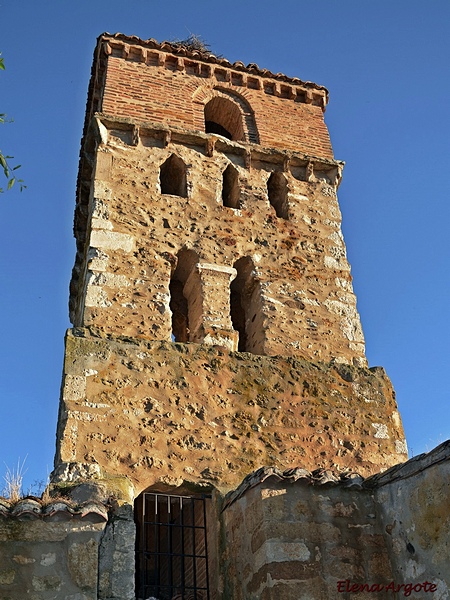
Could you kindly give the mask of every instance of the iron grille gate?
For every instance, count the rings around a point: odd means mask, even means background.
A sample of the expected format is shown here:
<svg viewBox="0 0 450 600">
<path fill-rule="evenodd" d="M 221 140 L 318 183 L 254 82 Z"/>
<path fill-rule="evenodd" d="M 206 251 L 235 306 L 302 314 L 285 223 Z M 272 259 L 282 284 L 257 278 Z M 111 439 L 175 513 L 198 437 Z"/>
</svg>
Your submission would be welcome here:
<svg viewBox="0 0 450 600">
<path fill-rule="evenodd" d="M 154 598 L 158 600 L 210 600 L 207 553 L 206 518 L 206 501 L 211 497 L 206 495 L 191 497 L 152 493 L 143 493 L 142 504 L 138 507 L 137 522 L 138 526 L 137 547 L 137 597 L 143 600 Z"/>
</svg>

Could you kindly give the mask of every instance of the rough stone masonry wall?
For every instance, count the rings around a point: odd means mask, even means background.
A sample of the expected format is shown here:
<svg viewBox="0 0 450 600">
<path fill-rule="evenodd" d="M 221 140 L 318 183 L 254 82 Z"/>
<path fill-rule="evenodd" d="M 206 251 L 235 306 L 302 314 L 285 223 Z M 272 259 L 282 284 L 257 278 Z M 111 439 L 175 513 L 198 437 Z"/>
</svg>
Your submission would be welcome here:
<svg viewBox="0 0 450 600">
<path fill-rule="evenodd" d="M 361 592 L 354 596 L 338 592 L 338 582 L 377 583 L 390 583 L 392 575 L 381 522 L 377 521 L 375 503 L 370 492 L 340 486 L 312 485 L 307 481 L 277 481 L 272 478 L 247 491 L 223 512 L 228 538 L 223 560 L 228 569 L 224 598 L 236 600 L 321 600 L 358 598 L 360 600 L 393 597 L 377 593 Z"/>
<path fill-rule="evenodd" d="M 95 523 L 78 520 L 56 521 L 26 518 L 21 520 L 14 517 L 6 519 L 0 517 L 0 599 L 5 600 L 52 600 L 56 598 L 67 600 L 97 600 L 98 572 L 98 558 L 100 539 L 105 523 Z"/>
<path fill-rule="evenodd" d="M 66 337 L 64 377 L 57 435 L 56 476 L 64 480 L 72 468 L 98 478 L 107 475 L 127 476 L 135 486 L 135 495 L 159 482 L 176 488 L 186 482 L 208 484 L 227 491 L 238 485 L 244 476 L 263 465 L 273 465 L 282 469 L 300 466 L 312 470 L 322 467 L 338 470 L 353 469 L 367 476 L 406 458 L 406 448 L 391 386 L 382 369 L 369 370 L 338 363 L 315 363 L 290 357 L 267 357 L 229 351 L 213 346 L 127 339 L 112 336 L 96 337 L 86 329 L 76 329 Z"/>
<path fill-rule="evenodd" d="M 47 490 L 43 498 L 29 497 L 12 502 L 0 497 L 0 596 L 1 600 L 81 600 L 135 600 L 135 546 L 136 530 L 132 507 L 126 501 L 127 493 L 116 486 L 96 481 L 86 484 L 77 483 L 66 483 L 52 487 L 52 491 Z"/>
<path fill-rule="evenodd" d="M 413 600 L 445 600 L 449 598 L 450 583 L 449 548 L 450 514 L 448 504 L 450 489 L 450 440 L 425 455 L 421 455 L 363 481 L 352 477 L 333 484 L 325 473 L 318 474 L 315 482 L 310 473 L 292 470 L 282 473 L 262 469 L 248 477 L 225 501 L 223 524 L 227 536 L 222 555 L 224 570 L 224 599 L 243 600 L 326 600 L 333 598 L 369 600 L 375 598 L 409 598 Z"/>
<path fill-rule="evenodd" d="M 399 583 L 417 586 L 412 598 L 436 600 L 448 600 L 450 593 L 450 512 L 449 508 L 450 488 L 450 440 L 442 444 L 426 455 L 421 455 L 370 479 L 376 487 L 375 496 L 379 513 L 384 525 L 386 544 L 392 566 L 394 579 Z M 426 592 L 419 587 L 427 581 L 436 586 L 434 593 Z"/>
<path fill-rule="evenodd" d="M 96 155 L 96 171 L 88 208 L 90 227 L 84 248 L 84 265 L 77 267 L 76 282 L 72 287 L 72 319 L 76 326 L 93 325 L 113 334 L 142 337 L 151 340 L 170 340 L 172 331 L 169 286 L 171 275 L 181 249 L 195 252 L 199 264 L 222 269 L 232 269 L 240 258 L 248 257 L 252 264 L 260 340 L 257 353 L 271 355 L 294 355 L 321 361 L 333 359 L 365 365 L 364 342 L 340 226 L 341 217 L 336 197 L 339 166 L 334 162 L 318 164 L 308 176 L 306 161 L 291 155 L 291 166 L 283 172 L 286 156 L 279 153 L 254 151 L 247 159 L 243 146 L 218 140 L 210 157 L 207 151 L 207 135 L 190 136 L 190 143 L 186 142 L 186 134 L 172 134 L 172 141 L 165 147 L 155 129 L 141 129 L 133 144 L 132 127 L 122 122 L 107 122 L 109 130 L 98 121 L 100 145 Z M 214 325 L 217 329 L 230 330 L 229 311 L 231 274 L 202 300 L 209 309 L 204 326 Z M 187 170 L 187 198 L 160 192 L 160 167 L 173 153 L 183 160 Z M 268 198 L 267 183 L 272 172 L 282 172 L 287 184 L 287 219 L 278 217 Z M 222 206 L 222 173 L 230 163 L 238 175 L 240 209 Z M 197 288 L 202 295 L 208 292 L 207 281 L 202 289 L 199 280 Z"/>
</svg>

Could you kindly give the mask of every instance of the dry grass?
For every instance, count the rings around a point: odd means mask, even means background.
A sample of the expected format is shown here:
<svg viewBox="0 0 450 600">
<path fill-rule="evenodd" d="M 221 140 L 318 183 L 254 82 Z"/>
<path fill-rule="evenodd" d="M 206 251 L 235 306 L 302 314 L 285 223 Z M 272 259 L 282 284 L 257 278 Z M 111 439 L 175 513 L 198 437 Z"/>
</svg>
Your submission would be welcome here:
<svg viewBox="0 0 450 600">
<path fill-rule="evenodd" d="M 26 458 L 21 462 L 19 457 L 16 468 L 11 468 L 6 465 L 6 472 L 3 478 L 5 482 L 3 493 L 4 496 L 13 503 L 18 501 L 23 495 L 23 479 L 26 472 L 25 466 Z"/>
</svg>

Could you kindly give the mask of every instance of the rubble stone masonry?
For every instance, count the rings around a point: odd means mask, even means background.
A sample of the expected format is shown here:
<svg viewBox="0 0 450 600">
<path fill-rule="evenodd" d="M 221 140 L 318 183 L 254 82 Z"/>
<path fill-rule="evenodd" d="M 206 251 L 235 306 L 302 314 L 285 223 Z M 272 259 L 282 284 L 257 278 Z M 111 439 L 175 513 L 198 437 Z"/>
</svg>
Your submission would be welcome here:
<svg viewBox="0 0 450 600">
<path fill-rule="evenodd" d="M 325 468 L 341 471 L 352 469 L 366 475 L 397 463 L 404 456 L 405 444 L 399 433 L 399 418 L 390 383 L 382 368 L 368 370 L 340 363 L 315 363 L 298 358 L 258 356 L 205 345 L 158 342 L 112 337 L 96 337 L 86 329 L 76 329 L 67 336 L 63 391 L 57 438 L 57 475 L 64 480 L 74 464 L 93 464 L 93 476 L 122 475 L 132 480 L 136 495 L 156 483 L 179 488 L 185 481 L 212 486 L 227 492 L 240 483 L 244 476 L 263 465 L 273 465 L 283 469 L 300 465 L 308 469 Z"/>
<path fill-rule="evenodd" d="M 344 163 L 334 160 L 323 115 L 328 95 L 324 87 L 226 60 L 173 45 L 104 34 L 99 40 L 91 83 L 81 157 L 75 224 L 77 256 L 72 278 L 70 308 L 75 330 L 68 337 L 58 432 L 57 471 L 61 476 L 76 463 L 106 476 L 110 471 L 130 478 L 138 492 L 158 483 L 209 482 L 219 489 L 230 490 L 248 473 L 263 465 L 357 469 L 366 476 L 403 460 L 407 451 L 391 385 L 382 369 L 368 370 L 361 326 L 341 229 L 341 217 L 336 195 Z"/>
</svg>

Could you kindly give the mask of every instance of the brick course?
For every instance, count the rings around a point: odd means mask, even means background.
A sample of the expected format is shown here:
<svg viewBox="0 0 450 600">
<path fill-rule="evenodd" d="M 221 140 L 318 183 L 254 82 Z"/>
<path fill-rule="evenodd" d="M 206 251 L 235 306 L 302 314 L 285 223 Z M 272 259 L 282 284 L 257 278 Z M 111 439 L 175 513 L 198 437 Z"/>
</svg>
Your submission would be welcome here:
<svg viewBox="0 0 450 600">
<path fill-rule="evenodd" d="M 189 129 L 204 131 L 204 118 L 203 114 L 205 99 L 211 98 L 217 90 L 227 90 L 248 101 L 253 111 L 261 146 L 291 149 L 320 157 L 332 159 L 333 153 L 327 128 L 323 118 L 323 95 L 316 98 L 303 97 L 312 103 L 298 101 L 301 97 L 292 87 L 280 86 L 279 82 L 268 79 L 253 77 L 245 80 L 247 85 L 243 87 L 245 75 L 228 69 L 210 67 L 206 75 L 197 62 L 198 68 L 189 68 L 183 63 L 179 70 L 170 62 L 171 56 L 165 56 L 162 66 L 156 59 L 138 62 L 129 56 L 124 58 L 122 52 L 117 51 L 107 57 L 105 90 L 99 109 L 104 113 L 121 117 L 131 117 L 141 122 L 150 120 L 162 123 L 168 123 Z"/>
</svg>

